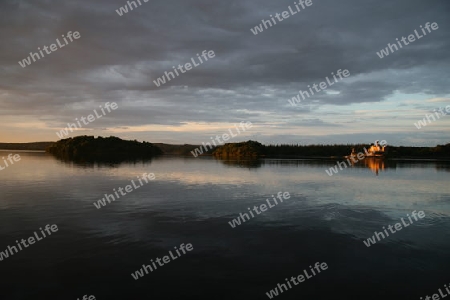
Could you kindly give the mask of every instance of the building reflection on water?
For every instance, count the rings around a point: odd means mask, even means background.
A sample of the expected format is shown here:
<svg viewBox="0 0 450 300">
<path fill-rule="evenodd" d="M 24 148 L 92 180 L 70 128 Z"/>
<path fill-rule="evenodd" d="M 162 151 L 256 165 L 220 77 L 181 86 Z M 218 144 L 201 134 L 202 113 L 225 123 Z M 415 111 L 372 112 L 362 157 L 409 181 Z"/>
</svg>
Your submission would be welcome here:
<svg viewBox="0 0 450 300">
<path fill-rule="evenodd" d="M 371 170 L 376 176 L 378 176 L 380 172 L 386 171 L 386 169 L 391 168 L 396 168 L 398 164 L 394 161 L 389 161 L 383 158 L 377 157 L 366 157 L 366 158 L 360 161 L 356 162 L 356 163 L 352 161 L 352 167 L 361 168 L 367 168 Z"/>
<path fill-rule="evenodd" d="M 372 158 L 368 157 L 362 161 L 365 167 L 369 168 L 371 170 L 378 176 L 379 172 L 381 171 L 385 171 L 385 169 L 387 166 L 388 165 L 385 166 L 385 160 L 381 158 Z"/>
<path fill-rule="evenodd" d="M 369 169 L 377 176 L 382 172 L 387 172 L 389 168 L 392 170 L 408 168 L 428 168 L 432 165 L 439 172 L 450 172 L 450 161 L 423 160 L 405 159 L 396 159 L 396 160 L 379 157 L 367 157 L 360 161 L 354 162 L 350 159 L 317 159 L 313 158 L 303 159 L 234 159 L 217 159 L 215 160 L 229 167 L 253 169 L 261 168 L 267 165 L 293 166 L 302 167 L 312 167 L 310 166 L 321 167 L 327 169 L 336 165 L 337 161 L 347 161 L 351 168 L 360 168 Z"/>
</svg>

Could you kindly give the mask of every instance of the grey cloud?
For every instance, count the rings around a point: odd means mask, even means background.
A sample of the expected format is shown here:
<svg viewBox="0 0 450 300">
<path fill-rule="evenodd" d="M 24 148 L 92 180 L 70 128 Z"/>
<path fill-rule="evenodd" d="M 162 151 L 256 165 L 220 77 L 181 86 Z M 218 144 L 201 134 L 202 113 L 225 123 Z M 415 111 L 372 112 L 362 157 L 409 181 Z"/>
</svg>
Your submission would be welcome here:
<svg viewBox="0 0 450 300">
<path fill-rule="evenodd" d="M 94 129 L 159 124 L 178 126 L 187 122 L 236 122 L 244 119 L 261 124 L 268 124 L 309 114 L 307 126 L 314 130 L 337 123 L 332 114 L 319 118 L 315 115 L 322 105 L 337 105 L 341 107 L 357 103 L 379 103 L 397 93 L 412 94 L 427 94 L 431 97 L 448 95 L 450 58 L 448 54 L 450 47 L 450 3 L 445 0 L 427 2 L 416 0 L 401 0 L 392 2 L 344 0 L 338 2 L 330 0 L 313 1 L 312 6 L 255 36 L 249 30 L 271 15 L 286 10 L 294 1 L 256 1 L 244 0 L 218 1 L 202 0 L 180 1 L 151 1 L 120 17 L 115 11 L 127 1 L 5 0 L 0 3 L 0 37 L 3 45 L 0 58 L 0 114 L 43 121 L 51 127 L 62 126 L 108 101 L 116 101 L 120 107 L 114 116 L 92 124 Z M 308 85 L 319 83 L 338 69 L 349 69 L 352 75 L 349 80 L 338 83 L 331 88 L 340 94 L 318 93 L 296 108 L 290 107 L 287 101 Z M 407 35 L 427 22 L 437 22 L 440 29 L 380 60 L 375 53 L 396 39 Z M 158 88 L 152 82 L 178 64 L 184 64 L 203 50 L 214 50 L 217 57 Z M 69 31 L 79 31 L 82 38 L 22 69 L 17 62 L 44 45 L 48 45 Z M 170 139 L 182 138 L 176 133 L 154 133 L 155 138 L 170 134 Z M 192 133 L 181 142 L 201 139 Z M 290 141 L 291 136 L 278 136 L 277 140 L 285 138 Z M 261 138 L 272 133 L 268 128 Z M 129 133 L 137 138 L 144 134 Z M 407 138 L 398 138 L 407 143 Z"/>
</svg>

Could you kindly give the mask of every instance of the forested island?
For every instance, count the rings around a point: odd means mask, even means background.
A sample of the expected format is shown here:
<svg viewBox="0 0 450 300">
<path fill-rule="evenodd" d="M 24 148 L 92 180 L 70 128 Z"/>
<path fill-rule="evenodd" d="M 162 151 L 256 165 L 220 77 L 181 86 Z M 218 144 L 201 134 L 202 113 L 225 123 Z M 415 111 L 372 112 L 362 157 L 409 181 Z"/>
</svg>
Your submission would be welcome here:
<svg viewBox="0 0 450 300">
<path fill-rule="evenodd" d="M 53 144 L 46 149 L 46 151 L 61 159 L 67 160 L 93 162 L 93 161 L 106 162 L 116 162 L 141 159 L 149 159 L 162 153 L 161 149 L 151 143 L 134 141 L 123 140 L 114 136 L 109 137 L 79 136 L 78 137 L 63 139 Z"/>
<path fill-rule="evenodd" d="M 241 158 L 256 158 L 266 156 L 266 146 L 265 146 L 258 142 L 250 140 L 246 142 L 234 143 L 228 143 L 222 146 L 217 147 L 212 153 L 213 156 L 220 158 L 234 158 L 232 157 Z"/>
</svg>

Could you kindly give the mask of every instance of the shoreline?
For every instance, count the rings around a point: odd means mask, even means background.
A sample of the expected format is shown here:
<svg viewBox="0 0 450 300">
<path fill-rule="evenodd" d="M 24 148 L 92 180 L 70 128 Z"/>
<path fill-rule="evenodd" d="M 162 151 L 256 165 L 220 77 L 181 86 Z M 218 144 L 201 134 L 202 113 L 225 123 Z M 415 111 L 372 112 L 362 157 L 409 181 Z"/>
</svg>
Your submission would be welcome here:
<svg viewBox="0 0 450 300">
<path fill-rule="evenodd" d="M 197 157 L 211 157 L 216 158 L 220 160 L 243 161 L 272 160 L 321 160 L 325 161 L 328 160 L 345 159 L 345 156 L 282 156 L 284 155 L 276 156 L 264 156 L 252 158 L 253 157 L 222 157 L 224 158 L 216 157 L 211 154 L 204 154 Z M 392 157 L 388 158 L 384 157 L 366 157 L 365 159 L 379 160 L 390 161 L 425 161 L 434 162 L 432 161 L 441 162 L 450 162 L 450 157 L 446 158 L 434 158 L 412 157 Z M 37 150 L 15 149 L 0 149 L 0 152 L 7 152 L 30 153 L 48 153 L 44 150 Z M 178 157 L 191 158 L 195 159 L 196 158 L 191 156 L 193 155 L 168 153 L 160 154 L 159 157 Z"/>
</svg>

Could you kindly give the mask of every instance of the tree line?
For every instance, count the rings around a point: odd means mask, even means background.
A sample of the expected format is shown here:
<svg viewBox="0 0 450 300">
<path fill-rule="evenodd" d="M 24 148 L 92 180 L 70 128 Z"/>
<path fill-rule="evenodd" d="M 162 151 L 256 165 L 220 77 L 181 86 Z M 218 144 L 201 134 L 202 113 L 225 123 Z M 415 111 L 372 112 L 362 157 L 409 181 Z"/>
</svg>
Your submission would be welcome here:
<svg viewBox="0 0 450 300">
<path fill-rule="evenodd" d="M 250 157 L 286 158 L 317 157 L 342 157 L 350 154 L 353 148 L 357 152 L 363 152 L 364 148 L 369 149 L 372 144 L 320 145 L 300 145 L 292 144 L 264 145 L 258 142 L 250 140 L 246 142 L 236 143 L 229 143 L 218 147 L 213 150 L 212 155 L 216 157 Z M 450 143 L 445 145 L 438 145 L 434 147 L 415 147 L 393 146 L 387 146 L 386 158 L 450 158 Z"/>
</svg>

